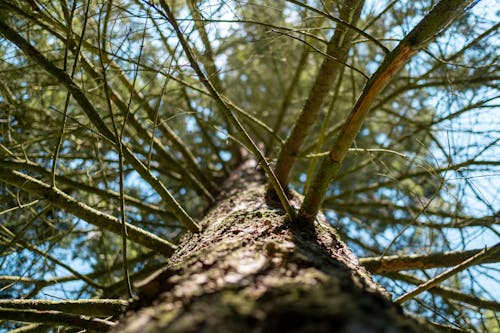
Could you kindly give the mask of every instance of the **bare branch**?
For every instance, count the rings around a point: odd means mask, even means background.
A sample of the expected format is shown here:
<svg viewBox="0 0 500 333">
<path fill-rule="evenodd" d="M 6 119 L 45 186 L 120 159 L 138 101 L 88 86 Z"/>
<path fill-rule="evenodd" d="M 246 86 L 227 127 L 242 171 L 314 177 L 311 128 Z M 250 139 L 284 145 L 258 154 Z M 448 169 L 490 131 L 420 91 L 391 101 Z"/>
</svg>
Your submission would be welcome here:
<svg viewBox="0 0 500 333">
<path fill-rule="evenodd" d="M 323 61 L 307 99 L 298 118 L 295 122 L 291 132 L 280 152 L 278 158 L 275 168 L 276 175 L 282 187 L 286 188 L 288 184 L 290 173 L 299 153 L 301 147 L 312 127 L 316 121 L 325 98 L 341 71 L 345 59 L 351 46 L 351 41 L 354 35 L 353 31 L 343 26 L 336 29 L 334 34 L 328 44 L 326 54 L 328 55 Z M 341 12 L 341 19 L 350 19 L 352 24 L 355 24 L 359 18 L 364 1 L 353 0 L 343 4 Z"/>
<path fill-rule="evenodd" d="M 109 129 L 99 115 L 97 111 L 82 91 L 66 72 L 58 68 L 45 57 L 25 39 L 3 21 L 0 21 L 0 33 L 19 47 L 29 57 L 37 62 L 49 73 L 65 85 L 82 108 L 92 122 L 104 137 L 114 144 L 115 138 L 113 133 Z M 162 197 L 172 210 L 175 216 L 191 231 L 195 232 L 199 231 L 199 225 L 188 215 L 177 201 L 161 182 L 153 175 L 147 169 L 144 165 L 133 153 L 128 147 L 124 146 L 123 150 L 125 157 L 141 175 Z"/>
<path fill-rule="evenodd" d="M 286 0 L 289 2 L 297 5 L 324 16 L 333 21 L 358 33 L 369 40 L 373 42 L 383 50 L 387 55 L 390 51 L 376 38 L 367 33 L 362 29 L 357 28 L 353 23 L 345 20 L 345 18 L 338 18 L 331 15 L 325 12 L 310 6 L 306 4 L 299 1 L 293 0 Z"/>
<path fill-rule="evenodd" d="M 53 205 L 70 213 L 84 220 L 89 223 L 100 227 L 115 233 L 121 236 L 122 230 L 122 226 L 119 220 L 112 216 L 105 214 L 74 199 L 70 196 L 60 190 L 31 177 L 16 171 L 0 168 L 0 180 L 28 192 L 42 197 Z M 175 245 L 157 236 L 135 226 L 127 224 L 128 236 L 130 240 L 138 243 L 148 248 L 153 249 L 167 256 L 171 255 L 175 249 Z"/>
<path fill-rule="evenodd" d="M 448 299 L 455 300 L 469 304 L 477 307 L 483 309 L 490 309 L 494 311 L 500 311 L 500 304 L 499 302 L 481 298 L 477 296 L 465 294 L 457 290 L 448 287 L 442 286 L 434 286 L 427 291 L 433 294 L 439 295 Z M 383 275 L 391 278 L 409 283 L 416 285 L 421 285 L 425 283 L 425 281 L 413 275 L 405 273 L 397 272 L 390 273 L 384 274 Z"/>
<path fill-rule="evenodd" d="M 82 315 L 68 314 L 57 311 L 51 311 L 47 310 L 41 311 L 35 310 L 0 308 L 0 319 L 13 321 L 59 325 L 74 327 L 78 327 L 91 330 L 100 331 L 107 331 L 115 325 L 113 322 L 95 318 L 89 318 Z"/>
<path fill-rule="evenodd" d="M 336 176 L 346 154 L 362 125 L 374 101 L 406 63 L 433 38 L 435 34 L 439 33 L 460 16 L 464 10 L 471 2 L 470 0 L 442 0 L 435 6 L 399 44 L 396 48 L 387 55 L 382 63 L 366 84 L 362 93 L 341 129 L 332 146 L 329 156 L 323 159 L 319 170 L 306 195 L 303 203 L 299 212 L 299 219 L 311 222 L 315 218 L 324 199 L 328 186 Z"/>
<path fill-rule="evenodd" d="M 115 316 L 124 312 L 129 304 L 129 302 L 124 300 L 106 299 L 85 299 L 60 301 L 42 300 L 23 300 L 0 300 L 0 308 L 19 309 L 45 311 L 60 311 L 69 314 L 77 314 L 87 316 Z"/>
<path fill-rule="evenodd" d="M 360 258 L 359 261 L 364 266 L 371 272 L 377 274 L 383 274 L 405 270 L 426 269 L 440 267 L 447 267 L 454 266 L 484 250 L 480 249 L 478 250 L 472 250 L 457 252 L 443 252 L 421 255 L 418 254 L 405 256 L 401 255 L 386 256 L 382 257 L 374 257 Z M 488 263 L 495 263 L 500 261 L 500 252 L 485 257 L 481 260 L 475 262 L 476 265 Z"/>
<path fill-rule="evenodd" d="M 500 250 L 500 243 L 488 249 L 485 249 L 473 255 L 453 268 L 447 271 L 442 273 L 428 281 L 421 284 L 413 290 L 397 298 L 394 302 L 400 304 L 405 302 L 413 298 L 419 294 L 435 286 L 454 275 L 463 270 L 478 262 L 483 260 L 489 256 L 496 255 Z"/>
<path fill-rule="evenodd" d="M 240 134 L 247 149 L 251 151 L 258 160 L 260 164 L 267 174 L 273 187 L 277 194 L 283 207 L 291 219 L 295 218 L 295 212 L 285 194 L 284 190 L 263 154 L 252 139 L 239 121 L 232 112 L 230 107 L 226 101 L 213 85 L 207 76 L 203 72 L 199 66 L 194 54 L 181 31 L 171 10 L 164 0 L 161 0 L 160 2 L 168 20 L 173 27 L 191 65 L 202 82 L 210 92 L 215 99 L 227 118 Z"/>
</svg>

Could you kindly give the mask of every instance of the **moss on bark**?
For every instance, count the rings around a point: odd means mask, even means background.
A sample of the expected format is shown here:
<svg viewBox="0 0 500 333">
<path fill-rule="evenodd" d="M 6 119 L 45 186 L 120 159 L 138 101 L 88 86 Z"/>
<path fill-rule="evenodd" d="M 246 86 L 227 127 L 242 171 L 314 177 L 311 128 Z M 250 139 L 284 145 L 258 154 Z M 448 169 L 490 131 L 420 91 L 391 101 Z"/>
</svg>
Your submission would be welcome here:
<svg viewBox="0 0 500 333">
<path fill-rule="evenodd" d="M 372 281 L 369 275 L 323 217 L 319 217 L 313 225 L 288 222 L 278 204 L 265 199 L 266 190 L 257 177 L 244 180 L 235 176 L 239 184 L 228 182 L 224 187 L 226 196 L 209 212 L 201 223 L 202 233 L 186 235 L 170 260 L 170 265 L 141 285 L 139 301 L 114 331 L 122 332 L 346 332 L 426 332 L 431 330 L 404 315 L 399 307 L 391 303 L 385 291 Z M 297 207 L 301 199 L 297 196 L 291 200 Z"/>
</svg>

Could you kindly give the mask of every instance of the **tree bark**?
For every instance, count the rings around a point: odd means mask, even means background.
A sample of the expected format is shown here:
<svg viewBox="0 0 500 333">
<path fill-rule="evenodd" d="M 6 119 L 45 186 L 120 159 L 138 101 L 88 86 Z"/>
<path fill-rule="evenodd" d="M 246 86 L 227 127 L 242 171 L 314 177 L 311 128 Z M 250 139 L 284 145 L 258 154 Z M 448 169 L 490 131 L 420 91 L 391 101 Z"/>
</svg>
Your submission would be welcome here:
<svg viewBox="0 0 500 333">
<path fill-rule="evenodd" d="M 387 293 L 374 282 L 323 216 L 319 216 L 313 224 L 290 223 L 279 204 L 266 197 L 265 178 L 255 169 L 255 162 L 249 160 L 231 175 L 222 188 L 224 194 L 201 222 L 202 233 L 188 235 L 181 241 L 168 266 L 141 284 L 139 299 L 113 331 L 122 332 L 331 332 L 349 333 L 360 332 L 432 332 L 431 327 L 403 314 L 401 308 L 391 302 Z M 301 199 L 297 194 L 290 201 L 299 208 Z"/>
</svg>

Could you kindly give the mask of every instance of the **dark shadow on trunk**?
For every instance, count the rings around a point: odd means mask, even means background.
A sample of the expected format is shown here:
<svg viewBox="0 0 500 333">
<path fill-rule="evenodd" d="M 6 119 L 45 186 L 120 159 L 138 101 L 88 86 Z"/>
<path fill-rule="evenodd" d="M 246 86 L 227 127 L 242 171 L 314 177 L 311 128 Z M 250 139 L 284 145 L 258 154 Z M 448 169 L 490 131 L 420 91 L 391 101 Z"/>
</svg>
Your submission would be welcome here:
<svg viewBox="0 0 500 333">
<path fill-rule="evenodd" d="M 431 332 L 430 328 L 404 315 L 400 307 L 392 304 L 386 293 L 373 280 L 327 222 L 324 216 L 319 216 L 314 225 L 287 221 L 283 210 L 275 207 L 280 206 L 266 198 L 265 179 L 257 172 L 254 161 L 248 161 L 245 166 L 239 169 L 221 187 L 224 194 L 201 223 L 203 229 L 201 233 L 188 235 L 181 241 L 167 268 L 153 276 L 141 285 L 139 299 L 114 332 L 361 332 Z M 292 202 L 298 208 L 301 198 L 293 194 Z"/>
</svg>

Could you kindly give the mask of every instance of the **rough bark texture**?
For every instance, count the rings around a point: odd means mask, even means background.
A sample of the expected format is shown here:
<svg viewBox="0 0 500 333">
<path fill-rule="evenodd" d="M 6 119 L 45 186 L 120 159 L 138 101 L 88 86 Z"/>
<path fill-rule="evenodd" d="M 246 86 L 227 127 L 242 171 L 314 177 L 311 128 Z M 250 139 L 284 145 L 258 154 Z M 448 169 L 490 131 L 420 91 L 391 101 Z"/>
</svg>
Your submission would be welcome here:
<svg viewBox="0 0 500 333">
<path fill-rule="evenodd" d="M 285 213 L 265 197 L 264 178 L 256 171 L 250 160 L 246 166 L 234 173 L 223 186 L 224 196 L 202 221 L 202 233 L 187 235 L 170 260 L 170 265 L 140 286 L 140 299 L 113 332 L 353 332 L 427 332 L 432 331 L 403 314 L 399 307 L 391 303 L 385 292 L 377 285 L 323 217 L 319 217 L 313 226 L 290 223 L 284 219 Z M 296 197 L 292 201 L 297 207 L 301 198 Z"/>
</svg>

